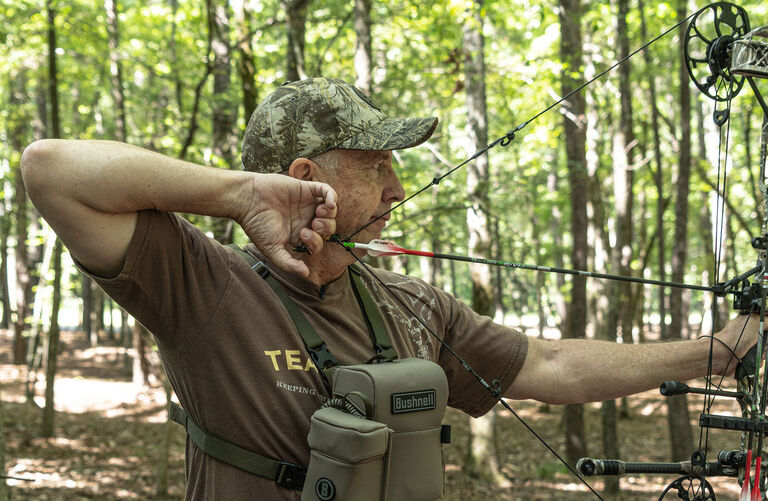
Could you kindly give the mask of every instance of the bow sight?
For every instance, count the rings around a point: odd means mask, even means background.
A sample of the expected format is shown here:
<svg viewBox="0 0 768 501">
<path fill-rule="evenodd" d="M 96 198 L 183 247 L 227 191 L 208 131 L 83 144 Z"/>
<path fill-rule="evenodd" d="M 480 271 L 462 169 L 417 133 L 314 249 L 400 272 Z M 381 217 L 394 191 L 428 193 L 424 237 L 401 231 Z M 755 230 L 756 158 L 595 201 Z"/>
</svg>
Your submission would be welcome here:
<svg viewBox="0 0 768 501">
<path fill-rule="evenodd" d="M 768 107 L 755 82 L 755 78 L 768 78 L 768 25 L 751 31 L 748 16 L 743 8 L 727 2 L 717 2 L 702 8 L 691 18 L 684 41 L 684 57 L 689 76 L 699 90 L 715 102 L 714 121 L 720 128 L 729 120 L 730 102 L 741 90 L 746 80 L 765 114 L 762 127 L 759 183 L 763 199 L 763 222 L 761 236 L 752 239 L 752 245 L 758 252 L 757 265 L 750 270 L 714 288 L 717 296 L 734 295 L 733 308 L 743 313 L 760 312 L 760 331 L 764 333 L 766 294 L 768 289 L 768 192 L 765 173 L 768 138 Z M 763 336 L 739 363 L 736 372 L 738 391 L 727 391 L 711 388 L 709 379 L 705 389 L 693 388 L 678 382 L 665 382 L 661 387 L 661 393 L 666 396 L 690 393 L 705 394 L 707 400 L 698 424 L 703 429 L 716 428 L 742 431 L 741 450 L 720 450 L 715 461 L 707 461 L 706 446 L 694 452 L 690 461 L 665 463 L 606 460 L 582 458 L 576 468 L 583 476 L 637 474 L 672 474 L 681 476 L 668 485 L 659 497 L 660 501 L 667 496 L 690 501 L 715 501 L 715 492 L 706 477 L 717 476 L 734 477 L 746 481 L 740 500 L 756 501 L 766 499 L 766 468 L 760 473 L 760 464 L 763 457 L 763 441 L 768 435 L 768 421 L 765 416 L 765 406 L 767 381 L 760 382 L 756 353 L 763 350 Z M 723 416 L 708 413 L 715 396 L 735 398 L 741 406 L 743 417 Z M 755 484 L 751 494 L 749 474 L 752 466 L 752 450 L 755 439 L 758 443 L 755 455 Z M 726 101 L 726 108 L 718 111 L 717 104 Z"/>
</svg>

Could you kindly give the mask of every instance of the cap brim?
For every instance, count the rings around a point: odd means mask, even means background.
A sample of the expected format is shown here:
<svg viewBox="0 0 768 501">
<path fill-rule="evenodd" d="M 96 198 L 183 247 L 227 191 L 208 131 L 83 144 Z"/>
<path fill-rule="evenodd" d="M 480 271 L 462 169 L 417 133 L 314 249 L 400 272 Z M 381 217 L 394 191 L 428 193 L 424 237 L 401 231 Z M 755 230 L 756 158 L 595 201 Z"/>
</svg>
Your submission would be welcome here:
<svg viewBox="0 0 768 501">
<path fill-rule="evenodd" d="M 339 143 L 333 148 L 374 151 L 385 151 L 411 148 L 424 142 L 432 135 L 437 126 L 438 121 L 436 117 L 423 118 L 419 117 L 412 117 L 408 118 L 386 118 L 369 129 Z"/>
</svg>

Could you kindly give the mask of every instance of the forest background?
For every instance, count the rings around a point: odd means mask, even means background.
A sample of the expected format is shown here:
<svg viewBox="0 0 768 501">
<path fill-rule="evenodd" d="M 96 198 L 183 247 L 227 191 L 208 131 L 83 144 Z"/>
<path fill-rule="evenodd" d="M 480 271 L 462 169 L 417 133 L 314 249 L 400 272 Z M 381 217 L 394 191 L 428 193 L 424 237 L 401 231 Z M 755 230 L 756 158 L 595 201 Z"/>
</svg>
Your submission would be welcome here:
<svg viewBox="0 0 768 501">
<path fill-rule="evenodd" d="M 520 125 L 511 143 L 490 150 L 394 212 L 385 237 L 409 248 L 706 285 L 741 273 L 755 263 L 749 237 L 759 235 L 763 209 L 758 187 L 759 136 L 762 113 L 748 87 L 731 104 L 731 118 L 721 130 L 711 120 L 715 104 L 691 85 L 681 60 L 686 23 L 547 114 L 541 110 L 704 5 L 681 0 L 675 2 L 547 0 L 489 1 L 336 0 L 60 1 L 1 0 L 0 5 L 0 298 L 0 474 L 0 499 L 181 498 L 183 491 L 183 432 L 166 424 L 167 391 L 151 337 L 74 267 L 69 256 L 28 201 L 18 168 L 25 145 L 44 137 L 119 140 L 205 165 L 239 169 L 239 141 L 254 106 L 281 82 L 315 76 L 337 77 L 356 82 L 390 116 L 439 116 L 440 128 L 425 145 L 395 154 L 394 163 L 408 194 L 415 192 Z M 378 260 L 378 265 L 424 278 L 470 304 L 476 311 L 540 337 L 590 337 L 629 343 L 696 337 L 712 331 L 711 295 L 526 271 L 400 257 Z M 662 400 L 650 393 L 616 402 L 558 408 L 523 401 L 516 406 L 571 463 L 589 453 L 630 459 L 687 460 L 695 447 L 692 425 L 701 402 L 683 397 Z M 448 453 L 448 499 L 587 499 L 577 481 L 503 411 L 475 421 L 449 411 L 456 438 Z M 645 499 L 656 496 L 671 479 L 653 477 L 594 483 L 612 499 Z M 244 243 L 244 236 L 229 221 L 187 216 L 220 241 Z M 759 0 L 741 1 L 755 27 L 767 23 L 768 4 Z M 720 320 L 731 314 L 726 301 L 720 301 Z"/>
</svg>

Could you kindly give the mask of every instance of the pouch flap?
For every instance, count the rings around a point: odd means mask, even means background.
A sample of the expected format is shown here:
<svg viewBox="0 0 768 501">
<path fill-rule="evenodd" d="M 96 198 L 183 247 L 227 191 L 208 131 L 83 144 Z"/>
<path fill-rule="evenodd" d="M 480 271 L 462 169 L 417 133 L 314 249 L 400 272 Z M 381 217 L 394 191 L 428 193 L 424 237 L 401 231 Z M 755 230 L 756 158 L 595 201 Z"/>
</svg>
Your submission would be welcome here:
<svg viewBox="0 0 768 501">
<path fill-rule="evenodd" d="M 344 461 L 356 462 L 373 457 L 382 455 L 387 451 L 390 430 L 385 424 L 357 417 L 334 408 L 329 407 L 317 410 L 312 416 L 308 442 L 311 449 Z"/>
</svg>

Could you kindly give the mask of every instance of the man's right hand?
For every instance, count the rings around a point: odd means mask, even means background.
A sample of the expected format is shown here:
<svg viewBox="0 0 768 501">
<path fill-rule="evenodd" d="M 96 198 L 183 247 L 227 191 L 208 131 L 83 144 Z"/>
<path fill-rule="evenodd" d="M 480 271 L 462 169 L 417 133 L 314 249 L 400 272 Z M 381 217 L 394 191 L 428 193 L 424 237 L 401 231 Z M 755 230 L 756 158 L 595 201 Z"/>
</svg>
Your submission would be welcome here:
<svg viewBox="0 0 768 501">
<path fill-rule="evenodd" d="M 302 181 L 280 174 L 257 174 L 253 181 L 251 193 L 242 198 L 235 218 L 250 239 L 268 259 L 282 269 L 304 276 L 309 275 L 309 270 L 304 262 L 295 258 L 290 254 L 289 250 L 302 242 L 313 253 L 319 252 L 323 247 L 324 241 L 334 233 L 336 228 L 337 194 L 328 184 L 318 182 Z"/>
</svg>

